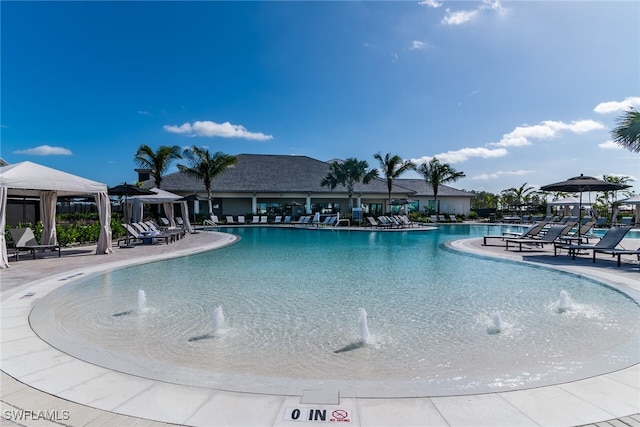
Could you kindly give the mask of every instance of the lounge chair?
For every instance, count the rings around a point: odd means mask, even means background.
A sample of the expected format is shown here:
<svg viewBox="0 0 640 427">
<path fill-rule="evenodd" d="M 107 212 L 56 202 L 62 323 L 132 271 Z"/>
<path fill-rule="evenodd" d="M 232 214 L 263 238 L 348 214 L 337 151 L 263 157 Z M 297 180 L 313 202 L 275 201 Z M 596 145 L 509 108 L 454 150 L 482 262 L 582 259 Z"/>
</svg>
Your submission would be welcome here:
<svg viewBox="0 0 640 427">
<path fill-rule="evenodd" d="M 575 224 L 571 223 L 573 224 L 567 225 L 562 224 L 558 225 L 552 225 L 547 229 L 546 233 L 539 238 L 509 238 L 505 239 L 506 245 L 506 250 L 509 250 L 509 244 L 517 244 L 519 248 L 519 251 L 522 251 L 522 245 L 533 245 L 537 246 L 544 247 L 544 244 L 549 244 L 554 243 L 559 236 L 563 233 L 571 229 Z"/>
<path fill-rule="evenodd" d="M 291 216 L 285 216 L 284 221 L 283 219 L 283 223 L 288 224 L 292 223 L 291 222 Z"/>
<path fill-rule="evenodd" d="M 367 216 L 366 217 L 366 218 L 369 223 L 372 227 L 379 227 L 381 226 L 373 217 Z"/>
<path fill-rule="evenodd" d="M 260 222 L 260 216 L 258 215 L 253 215 L 252 218 L 251 224 L 259 224 Z"/>
<path fill-rule="evenodd" d="M 434 223 L 437 223 L 438 222 L 438 218 L 437 215 L 430 215 L 429 220 Z"/>
<path fill-rule="evenodd" d="M 260 216 L 260 223 L 263 224 L 267 224 L 268 222 L 268 216 Z"/>
<path fill-rule="evenodd" d="M 597 218 L 595 226 L 597 228 L 603 228 L 608 226 L 607 219 L 607 217 L 601 217 Z"/>
<path fill-rule="evenodd" d="M 320 226 L 325 226 L 330 225 L 331 221 L 332 218 L 336 218 L 332 216 L 328 216 L 321 222 L 317 224 Z"/>
<path fill-rule="evenodd" d="M 546 223 L 542 222 L 533 225 L 528 228 L 521 233 L 517 234 L 509 232 L 503 232 L 502 235 L 485 235 L 483 238 L 483 246 L 487 246 L 487 239 L 500 239 L 504 242 L 508 238 L 532 238 L 542 231 L 542 230 L 546 225 Z"/>
<path fill-rule="evenodd" d="M 385 216 L 379 216 L 377 219 L 381 225 L 385 227 L 392 228 L 398 226 L 396 223 L 389 218 Z"/>
<path fill-rule="evenodd" d="M 156 240 L 164 240 L 166 244 L 174 241 L 178 238 L 177 233 L 173 232 L 169 232 L 163 231 L 159 232 L 152 230 L 144 231 L 142 232 L 131 224 L 127 224 L 123 223 L 122 225 L 124 226 L 128 233 L 129 237 L 118 241 L 118 246 L 120 246 L 120 242 L 124 241 L 128 247 L 129 243 L 130 245 L 131 240 L 137 240 L 142 243 L 147 243 L 152 244 Z"/>
<path fill-rule="evenodd" d="M 554 256 L 557 256 L 559 249 L 567 249 L 570 256 L 574 259 L 579 252 L 585 250 L 593 250 L 593 261 L 595 264 L 596 256 L 596 252 L 601 252 L 612 251 L 615 249 L 632 227 L 633 226 L 620 226 L 618 227 L 613 227 L 607 230 L 607 231 L 597 243 L 592 245 L 555 243 L 554 248 Z"/>
<path fill-rule="evenodd" d="M 212 227 L 216 228 L 220 226 L 219 217 L 218 219 L 217 215 L 211 215 L 209 219 L 205 219 L 203 222 L 203 225 L 208 227 Z"/>
<path fill-rule="evenodd" d="M 27 227 L 28 228 L 13 228 L 9 230 L 14 244 L 16 259 L 18 262 L 20 251 L 29 251 L 32 255 L 34 260 L 36 258 L 36 251 L 54 250 L 57 249 L 59 258 L 61 255 L 61 249 L 59 244 L 53 245 L 42 245 L 38 243 L 33 233 L 32 229 Z"/>
<path fill-rule="evenodd" d="M 617 256 L 617 266 L 620 267 L 621 265 L 621 256 L 627 254 L 633 255 L 637 255 L 638 260 L 640 263 L 640 246 L 637 250 L 615 249 L 594 249 L 593 258 L 595 263 L 595 257 L 596 253 L 605 253 L 610 254 L 613 256 Z"/>
<path fill-rule="evenodd" d="M 228 215 L 226 217 L 226 224 L 231 225 L 235 224 L 235 221 L 233 217 L 234 216 Z"/>
<path fill-rule="evenodd" d="M 632 225 L 632 223 L 633 217 L 629 216 L 624 216 L 626 217 L 622 217 L 619 222 L 614 224 L 616 226 L 623 226 Z"/>
<path fill-rule="evenodd" d="M 282 221 L 282 216 L 280 215 L 276 216 L 275 215 L 274 223 L 281 223 Z"/>
<path fill-rule="evenodd" d="M 238 224 L 246 224 L 245 216 L 241 215 L 238 215 Z"/>
<path fill-rule="evenodd" d="M 588 245 L 590 238 L 597 237 L 592 233 L 592 229 L 595 224 L 595 221 L 590 221 L 580 226 L 579 230 L 560 237 L 559 236 L 558 240 L 565 243 L 574 244 L 579 244 L 583 243 L 583 239 Z"/>
</svg>

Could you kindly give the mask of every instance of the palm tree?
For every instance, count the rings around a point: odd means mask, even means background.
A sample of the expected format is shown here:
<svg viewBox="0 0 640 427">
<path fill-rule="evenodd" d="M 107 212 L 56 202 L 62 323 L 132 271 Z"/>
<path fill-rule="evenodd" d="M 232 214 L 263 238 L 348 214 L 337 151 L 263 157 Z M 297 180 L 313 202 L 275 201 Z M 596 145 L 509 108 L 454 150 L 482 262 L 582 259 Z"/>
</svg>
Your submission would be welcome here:
<svg viewBox="0 0 640 427">
<path fill-rule="evenodd" d="M 211 184 L 213 179 L 227 170 L 237 163 L 237 157 L 220 152 L 210 153 L 208 149 L 197 147 L 195 145 L 184 150 L 183 154 L 184 158 L 188 160 L 190 166 L 179 164 L 177 166 L 180 171 L 195 178 L 203 181 L 207 192 L 209 215 L 213 215 L 212 198 Z"/>
<path fill-rule="evenodd" d="M 151 175 L 154 177 L 156 187 L 161 189 L 162 176 L 167 170 L 172 160 L 182 158 L 181 153 L 181 148 L 178 146 L 161 146 L 154 152 L 148 145 L 142 144 L 135 153 L 134 161 L 138 167 L 150 170 Z"/>
<path fill-rule="evenodd" d="M 408 160 L 404 161 L 397 155 L 392 155 L 388 152 L 383 158 L 380 152 L 375 154 L 374 153 L 374 158 L 379 161 L 380 168 L 386 179 L 388 191 L 389 207 L 391 204 L 391 195 L 393 183 L 393 180 L 397 178 L 408 170 L 415 170 L 416 166 L 414 163 Z"/>
<path fill-rule="evenodd" d="M 525 183 L 517 188 L 513 187 L 502 191 L 503 198 L 507 203 L 511 205 L 515 205 L 519 207 L 522 205 L 531 201 L 533 196 L 532 191 L 535 195 L 535 187 L 527 186 L 529 183 Z"/>
<path fill-rule="evenodd" d="M 455 181 L 466 176 L 463 172 L 459 172 L 454 169 L 448 164 L 442 164 L 435 156 L 427 163 L 423 163 L 418 167 L 417 172 L 424 177 L 426 183 L 432 187 L 434 194 L 434 202 L 436 206 L 436 214 L 439 215 L 439 206 L 437 202 L 437 197 L 439 186 L 446 183 Z"/>
<path fill-rule="evenodd" d="M 321 186 L 326 186 L 333 190 L 338 185 L 344 185 L 347 189 L 349 200 L 349 212 L 353 207 L 353 203 L 352 198 L 355 184 L 361 182 L 366 185 L 374 178 L 378 178 L 378 170 L 374 169 L 368 170 L 369 166 L 366 161 L 360 161 L 355 158 L 349 158 L 344 161 L 334 161 L 329 164 L 330 170 L 321 182 Z"/>
<path fill-rule="evenodd" d="M 615 143 L 633 152 L 640 152 L 640 112 L 630 109 L 617 119 L 617 127 L 611 130 L 611 134 Z"/>
</svg>

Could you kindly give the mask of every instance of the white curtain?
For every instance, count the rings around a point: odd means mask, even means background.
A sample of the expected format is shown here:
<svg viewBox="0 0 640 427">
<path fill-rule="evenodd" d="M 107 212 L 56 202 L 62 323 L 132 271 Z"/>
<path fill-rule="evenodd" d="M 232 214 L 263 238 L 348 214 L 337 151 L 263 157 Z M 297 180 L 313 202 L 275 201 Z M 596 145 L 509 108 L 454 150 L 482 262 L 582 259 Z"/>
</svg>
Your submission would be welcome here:
<svg viewBox="0 0 640 427">
<path fill-rule="evenodd" d="M 6 213 L 7 195 L 7 191 L 8 191 L 6 187 L 0 187 L 0 269 L 9 268 L 8 260 L 8 256 L 6 246 L 5 232 L 6 224 Z"/>
<path fill-rule="evenodd" d="M 53 245 L 57 244 L 56 227 L 56 222 L 55 218 L 56 214 L 57 192 L 53 191 L 42 191 L 40 198 L 40 214 L 43 225 L 41 240 L 41 245 Z"/>
<path fill-rule="evenodd" d="M 101 227 L 100 233 L 97 244 L 96 254 L 107 254 L 113 252 L 112 247 L 112 232 L 110 224 L 111 224 L 111 204 L 106 192 L 95 193 L 95 199 Z"/>
<path fill-rule="evenodd" d="M 194 231 L 189 219 L 189 213 L 188 206 L 186 201 L 180 201 L 183 218 L 183 221 L 185 229 L 188 233 L 193 233 Z"/>
<path fill-rule="evenodd" d="M 129 203 L 131 206 L 131 222 L 138 222 L 142 221 L 143 215 L 144 203 L 138 199 L 134 199 L 133 204 L 130 200 Z"/>
<path fill-rule="evenodd" d="M 170 223 L 170 227 L 174 228 L 176 225 L 174 217 L 174 213 L 173 202 L 163 202 L 162 205 L 165 215 L 169 221 Z"/>
</svg>

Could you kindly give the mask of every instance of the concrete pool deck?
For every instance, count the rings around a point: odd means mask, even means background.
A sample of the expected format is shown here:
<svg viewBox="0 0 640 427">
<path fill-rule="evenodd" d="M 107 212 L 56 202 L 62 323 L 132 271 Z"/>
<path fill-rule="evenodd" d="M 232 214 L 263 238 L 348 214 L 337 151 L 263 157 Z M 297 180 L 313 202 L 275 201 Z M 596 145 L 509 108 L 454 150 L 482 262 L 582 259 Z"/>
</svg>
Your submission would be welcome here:
<svg viewBox="0 0 640 427">
<path fill-rule="evenodd" d="M 267 395 L 227 392 L 165 383 L 116 372 L 74 358 L 53 348 L 38 338 L 28 324 L 28 314 L 34 301 L 56 288 L 79 278 L 127 266 L 206 251 L 232 243 L 232 238 L 229 234 L 198 233 L 168 245 L 144 245 L 130 249 L 115 249 L 112 255 L 94 255 L 95 247 L 64 248 L 61 259 L 53 254 L 39 255 L 36 261 L 24 257 L 6 270 L 0 270 L 1 336 L 0 356 L 2 425 L 137 426 L 185 425 L 202 426 L 293 426 L 318 423 L 325 417 L 351 425 L 374 426 L 517 426 L 572 426 L 596 424 L 602 426 L 640 426 L 640 364 L 605 375 L 553 386 L 506 392 L 447 397 L 379 399 L 341 398 L 335 390 L 310 390 L 302 396 Z M 637 299 L 640 292 L 640 269 L 634 258 L 626 258 L 620 268 L 605 254 L 594 265 L 589 257 L 573 260 L 566 256 L 553 257 L 553 250 L 506 251 L 501 246 L 481 246 L 481 239 L 450 241 L 447 247 L 479 255 L 532 263 L 560 269 L 601 280 L 626 292 Z M 640 242 L 630 239 L 622 244 L 636 249 Z"/>
</svg>

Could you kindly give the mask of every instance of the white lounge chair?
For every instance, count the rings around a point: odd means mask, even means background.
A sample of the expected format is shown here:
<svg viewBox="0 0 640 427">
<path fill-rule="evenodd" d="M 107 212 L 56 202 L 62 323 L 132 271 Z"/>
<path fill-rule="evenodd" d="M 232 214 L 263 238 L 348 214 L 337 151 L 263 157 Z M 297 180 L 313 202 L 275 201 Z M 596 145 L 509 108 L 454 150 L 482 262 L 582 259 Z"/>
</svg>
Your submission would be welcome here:
<svg viewBox="0 0 640 427">
<path fill-rule="evenodd" d="M 38 243 L 33 233 L 32 229 L 27 227 L 28 228 L 16 228 L 10 229 L 10 234 L 14 243 L 15 254 L 17 262 L 19 259 L 19 253 L 21 250 L 30 252 L 35 260 L 36 258 L 36 251 L 54 250 L 57 249 L 59 258 L 61 255 L 61 249 L 59 244 L 53 245 L 42 245 Z"/>
</svg>

